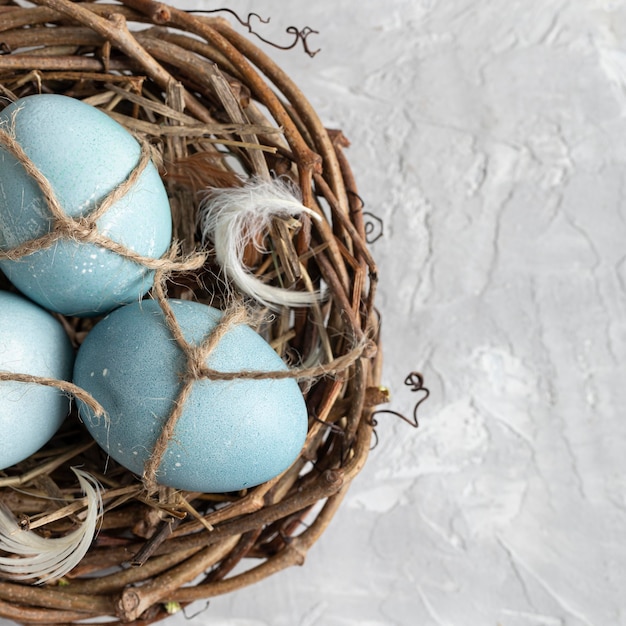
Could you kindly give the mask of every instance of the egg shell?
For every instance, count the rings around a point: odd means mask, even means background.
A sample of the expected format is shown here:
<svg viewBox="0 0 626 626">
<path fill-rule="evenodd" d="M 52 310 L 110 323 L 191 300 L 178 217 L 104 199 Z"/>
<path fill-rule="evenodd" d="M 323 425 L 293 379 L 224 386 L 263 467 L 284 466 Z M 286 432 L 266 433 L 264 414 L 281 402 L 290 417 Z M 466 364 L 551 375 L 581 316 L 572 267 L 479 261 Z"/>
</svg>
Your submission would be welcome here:
<svg viewBox="0 0 626 626">
<path fill-rule="evenodd" d="M 62 325 L 48 312 L 21 296 L 0 290 L 0 371 L 44 377 L 67 381 L 71 380 L 74 357 L 73 347 Z M 55 434 L 69 412 L 69 399 L 64 393 L 55 388 L 32 383 L 0 381 L 0 469 L 6 468 L 25 459 L 42 447 Z"/>
<path fill-rule="evenodd" d="M 219 381 L 202 379 L 195 382 L 158 470 L 157 480 L 160 484 L 189 491 L 212 492 L 235 491 L 265 482 L 288 468 L 299 455 L 307 434 L 308 412 L 300 389 L 294 378 L 276 379 Z M 108 412 L 108 420 L 96 417 L 86 405 L 79 403 L 80 415 L 93 437 L 115 460 L 136 474 L 141 474 L 178 395 L 187 363 L 185 354 L 173 338 L 158 301 L 147 300 L 119 308 L 98 322 L 88 335 L 79 350 L 74 369 L 74 382 L 92 395 Z M 207 366 L 222 372 L 238 372 L 243 370 L 284 371 L 287 365 L 262 337 L 246 324 L 230 328 L 206 360 Z M 171 299 L 170 304 L 186 341 L 199 346 L 221 318 L 221 311 L 200 303 Z"/>
<path fill-rule="evenodd" d="M 75 217 L 88 214 L 133 171 L 139 161 L 141 150 L 139 143 L 126 129 L 103 112 L 78 100 L 58 94 L 42 94 L 22 98 L 5 108 L 0 115 L 1 128 L 12 133 L 29 158 L 50 183 L 60 204 L 68 215 Z M 2 260 L 0 266 L 11 282 L 23 293 L 44 307 L 67 315 L 90 316 L 105 313 L 122 304 L 140 299 L 152 286 L 154 273 L 143 266 L 94 244 L 62 239 L 47 248 L 14 261 Z M 109 209 L 97 222 L 99 232 L 144 256 L 158 258 L 169 248 L 172 234 L 171 213 L 168 197 L 156 167 L 150 162 L 132 189 Z M 48 233 L 51 226 L 51 213 L 38 186 L 12 154 L 0 147 L 0 249 L 7 250 Z"/>
</svg>

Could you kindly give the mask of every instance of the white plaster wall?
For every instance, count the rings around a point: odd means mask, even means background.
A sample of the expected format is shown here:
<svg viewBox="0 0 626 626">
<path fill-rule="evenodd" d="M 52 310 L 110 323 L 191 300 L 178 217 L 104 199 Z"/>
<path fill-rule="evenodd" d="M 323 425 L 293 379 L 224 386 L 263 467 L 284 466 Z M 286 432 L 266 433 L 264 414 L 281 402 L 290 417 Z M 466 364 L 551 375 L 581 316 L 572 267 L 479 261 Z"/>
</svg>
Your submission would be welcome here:
<svg viewBox="0 0 626 626">
<path fill-rule="evenodd" d="M 245 15 L 250 9 L 273 19 L 263 32 L 279 41 L 288 25 L 310 26 L 320 31 L 309 43 L 323 50 L 312 60 L 298 50 L 286 52 L 265 48 L 299 84 L 329 126 L 342 128 L 353 144 L 348 153 L 368 209 L 385 221 L 385 236 L 372 247 L 380 267 L 386 363 L 383 380 L 394 392 L 391 408 L 410 414 L 415 398 L 402 383 L 409 370 L 421 370 L 432 393 L 421 413 L 421 428 L 415 431 L 395 418 L 380 416 L 379 443 L 327 532 L 311 551 L 304 566 L 287 570 L 252 588 L 214 600 L 191 621 L 180 613 L 166 622 L 171 626 L 602 626 L 626 624 L 626 383 L 626 255 L 625 165 L 626 155 L 626 0 L 318 0 L 306 2 L 232 0 L 225 4 Z M 179 7 L 218 7 L 220 2 L 178 0 Z M 201 602 L 186 612 L 188 616 L 205 608 Z"/>
</svg>

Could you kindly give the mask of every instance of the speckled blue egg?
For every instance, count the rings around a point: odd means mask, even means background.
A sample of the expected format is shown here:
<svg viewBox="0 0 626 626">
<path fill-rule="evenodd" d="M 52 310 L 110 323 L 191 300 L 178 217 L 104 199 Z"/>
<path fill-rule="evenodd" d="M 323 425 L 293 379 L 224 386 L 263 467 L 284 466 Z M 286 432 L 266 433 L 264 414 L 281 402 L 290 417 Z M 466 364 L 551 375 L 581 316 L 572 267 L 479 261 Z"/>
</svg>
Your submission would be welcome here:
<svg viewBox="0 0 626 626">
<path fill-rule="evenodd" d="M 6 291 L 0 291 L 0 371 L 50 378 L 67 381 L 71 380 L 74 355 L 73 347 L 63 327 L 50 313 L 23 297 Z M 0 470 L 26 459 L 41 447 L 55 434 L 69 412 L 69 399 L 64 393 L 55 388 L 32 383 L 0 381 Z"/>
<path fill-rule="evenodd" d="M 212 492 L 235 491 L 265 482 L 289 467 L 300 453 L 307 433 L 308 412 L 297 381 L 287 378 L 270 380 L 196 381 L 159 467 L 157 480 L 160 484 L 189 491 Z M 79 349 L 74 370 L 74 382 L 93 395 L 108 413 L 108 421 L 96 417 L 86 405 L 79 404 L 81 418 L 100 446 L 126 468 L 140 476 L 179 393 L 186 368 L 186 356 L 172 336 L 158 302 L 148 300 L 118 308 L 96 324 Z M 234 372 L 245 370 L 281 371 L 287 368 L 278 355 L 262 337 L 248 326 L 239 325 L 230 329 L 207 358 L 206 365 L 219 371 Z M 189 343 L 199 345 L 220 320 L 221 312 L 204 304 L 179 300 L 170 300 L 175 317 Z"/>
<path fill-rule="evenodd" d="M 0 115 L 0 123 L 4 129 L 11 131 L 29 158 L 51 184 L 57 198 L 67 214 L 74 217 L 87 215 L 134 170 L 140 158 L 140 145 L 127 130 L 103 112 L 78 100 L 58 94 L 43 94 L 25 97 L 5 108 Z M 153 272 L 138 264 L 99 246 L 63 239 L 48 248 L 13 261 L 0 260 L 0 267 L 15 286 L 24 294 L 47 309 L 68 315 L 91 316 L 105 313 L 122 304 L 138 300 L 153 284 Z M 172 233 L 170 205 L 161 179 L 154 165 L 150 162 L 133 188 L 97 221 L 99 232 L 144 256 L 158 258 L 169 248 Z M 48 233 L 51 228 L 51 215 L 40 189 L 12 154 L 0 147 L 0 249 L 7 250 Z"/>
</svg>

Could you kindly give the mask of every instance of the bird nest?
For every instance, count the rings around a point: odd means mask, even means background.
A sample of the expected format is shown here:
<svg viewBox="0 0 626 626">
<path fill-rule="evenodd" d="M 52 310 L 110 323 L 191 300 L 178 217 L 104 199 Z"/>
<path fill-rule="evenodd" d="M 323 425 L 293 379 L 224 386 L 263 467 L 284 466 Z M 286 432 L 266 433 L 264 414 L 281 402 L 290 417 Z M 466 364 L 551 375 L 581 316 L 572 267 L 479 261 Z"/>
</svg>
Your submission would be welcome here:
<svg viewBox="0 0 626 626">
<path fill-rule="evenodd" d="M 0 615 L 24 624 L 97 623 L 156 622 L 191 603 L 245 587 L 287 567 L 302 563 L 309 548 L 322 535 L 371 448 L 374 407 L 387 398 L 380 385 L 379 323 L 374 306 L 377 268 L 368 249 L 362 204 L 344 149 L 349 145 L 342 132 L 326 129 L 307 99 L 282 69 L 264 52 L 221 16 L 193 14 L 150 0 L 122 0 L 121 4 L 36 0 L 33 8 L 7 2 L 0 7 L 0 94 L 3 105 L 30 94 L 55 93 L 78 99 L 102 110 L 137 137 L 159 169 L 171 205 L 176 249 L 158 273 L 150 298 L 176 297 L 228 309 L 237 290 L 200 232 L 198 212 L 208 189 L 244 187 L 249 180 L 289 180 L 310 212 L 293 219 L 274 218 L 261 242 L 252 242 L 244 252 L 245 268 L 261 282 L 293 292 L 322 292 L 323 297 L 307 306 L 245 304 L 255 312 L 256 326 L 298 379 L 309 412 L 308 435 L 299 457 L 288 470 L 258 486 L 233 493 L 192 493 L 158 485 L 123 468 L 96 445 L 79 418 L 76 406 L 52 440 L 30 458 L 0 473 L 0 501 L 14 513 L 23 529 L 49 539 L 70 534 L 85 519 L 86 499 L 71 468 L 80 466 L 100 483 L 103 513 L 93 542 L 80 562 L 65 576 L 42 584 L 0 578 Z M 77 349 L 98 319 L 58 315 Z M 14 289 L 3 277 L 1 288 Z"/>
</svg>

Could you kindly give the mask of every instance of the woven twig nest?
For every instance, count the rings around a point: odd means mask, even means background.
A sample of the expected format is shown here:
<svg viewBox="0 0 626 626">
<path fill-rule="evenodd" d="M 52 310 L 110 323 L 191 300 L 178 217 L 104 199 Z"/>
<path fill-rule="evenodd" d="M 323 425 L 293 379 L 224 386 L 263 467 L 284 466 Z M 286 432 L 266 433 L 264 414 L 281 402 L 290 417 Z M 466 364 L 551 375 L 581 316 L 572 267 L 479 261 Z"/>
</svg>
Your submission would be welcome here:
<svg viewBox="0 0 626 626">
<path fill-rule="evenodd" d="M 104 514 L 97 536 L 83 560 L 64 578 L 41 585 L 5 579 L 0 582 L 0 615 L 22 623 L 68 624 L 99 617 L 127 622 L 151 623 L 192 602 L 239 589 L 304 560 L 307 551 L 325 530 L 353 479 L 364 465 L 372 440 L 372 413 L 385 394 L 379 386 L 380 360 L 378 321 L 374 307 L 376 266 L 368 250 L 362 206 L 344 150 L 348 144 L 341 132 L 326 130 L 298 88 L 268 56 L 219 17 L 193 15 L 149 0 L 123 0 L 122 4 L 73 3 L 66 0 L 35 0 L 35 9 L 6 4 L 0 7 L 0 92 L 4 105 L 29 94 L 58 92 L 104 110 L 147 145 L 165 183 L 172 209 L 178 258 L 194 260 L 189 267 L 171 267 L 157 278 L 159 294 L 226 307 L 235 289 L 217 263 L 213 249 L 203 247 L 198 228 L 198 212 L 204 189 L 239 185 L 250 179 L 289 179 L 301 194 L 302 204 L 316 213 L 316 220 L 304 216 L 297 223 L 275 220 L 261 253 L 252 246 L 245 261 L 260 280 L 298 292 L 322 291 L 325 297 L 311 306 L 277 307 L 258 328 L 288 365 L 307 373 L 301 384 L 309 415 L 308 436 L 298 460 L 277 478 L 245 491 L 215 494 L 183 492 L 169 488 L 147 488 L 146 481 L 117 464 L 96 446 L 79 419 L 76 407 L 56 436 L 32 457 L 0 473 L 0 499 L 30 529 L 49 537 L 64 536 L 79 524 L 85 503 L 71 467 L 81 467 L 101 482 Z M 78 348 L 98 319 L 59 316 Z M 4 278 L 2 289 L 14 289 Z"/>
</svg>

